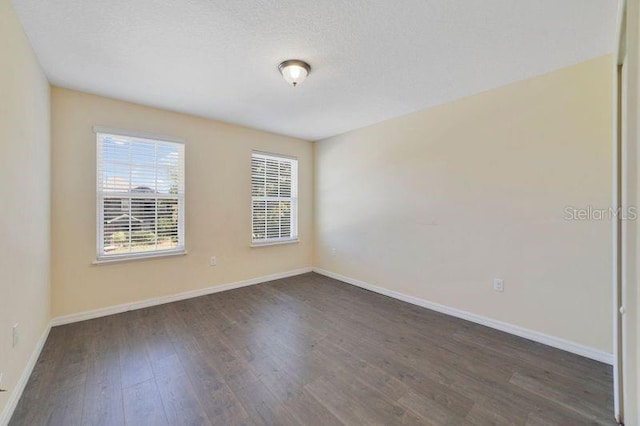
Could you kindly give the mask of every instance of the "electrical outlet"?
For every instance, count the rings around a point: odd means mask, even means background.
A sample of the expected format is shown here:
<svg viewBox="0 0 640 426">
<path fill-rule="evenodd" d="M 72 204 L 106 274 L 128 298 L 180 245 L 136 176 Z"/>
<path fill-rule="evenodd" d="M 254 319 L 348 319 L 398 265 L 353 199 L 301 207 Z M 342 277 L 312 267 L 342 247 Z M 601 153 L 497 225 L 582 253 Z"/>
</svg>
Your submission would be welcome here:
<svg viewBox="0 0 640 426">
<path fill-rule="evenodd" d="M 331 256 L 334 257 L 336 256 L 337 252 L 336 248 L 331 248 Z"/>
<path fill-rule="evenodd" d="M 494 291 L 501 292 L 505 291 L 504 290 L 504 282 L 502 279 L 496 278 L 495 278 L 493 282 L 493 287 Z"/>
<path fill-rule="evenodd" d="M 214 257 L 213 255 L 210 259 L 210 266 L 216 266 L 217 262 L 215 255 Z"/>
<path fill-rule="evenodd" d="M 13 326 L 12 330 L 13 346 L 14 347 L 16 347 L 18 344 L 20 339 L 19 328 L 19 324 L 17 323 Z"/>
</svg>

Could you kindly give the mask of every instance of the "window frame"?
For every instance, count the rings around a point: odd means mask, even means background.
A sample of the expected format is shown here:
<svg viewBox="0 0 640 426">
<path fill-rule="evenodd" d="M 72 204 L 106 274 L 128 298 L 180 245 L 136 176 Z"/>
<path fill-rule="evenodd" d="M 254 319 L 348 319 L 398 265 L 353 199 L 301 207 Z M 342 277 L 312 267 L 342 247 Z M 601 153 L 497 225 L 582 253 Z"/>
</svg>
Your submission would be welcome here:
<svg viewBox="0 0 640 426">
<path fill-rule="evenodd" d="M 186 247 L 186 161 L 185 139 L 142 132 L 130 131 L 99 126 L 94 126 L 93 131 L 95 135 L 96 161 L 95 165 L 96 223 L 96 260 L 92 263 L 97 264 L 128 261 L 140 259 L 157 258 L 187 254 Z M 170 145 L 180 145 L 181 153 L 182 185 L 182 191 L 175 195 L 164 194 L 160 196 L 155 192 L 153 196 L 142 193 L 135 194 L 135 198 L 176 199 L 178 204 L 178 217 L 177 232 L 179 244 L 176 248 L 138 252 L 113 254 L 105 254 L 103 236 L 104 228 L 104 216 L 103 201 L 106 193 L 99 188 L 100 179 L 99 174 L 102 169 L 101 164 L 100 139 L 102 135 L 108 135 L 125 138 L 140 139 L 159 144 Z"/>
<path fill-rule="evenodd" d="M 298 170 L 299 161 L 297 157 L 288 155 L 256 150 L 252 150 L 250 158 L 250 196 L 251 202 L 250 221 L 251 247 L 262 247 L 295 243 L 299 243 L 298 222 L 298 207 L 299 203 L 298 182 L 299 175 Z M 266 239 L 254 239 L 254 199 L 257 197 L 253 195 L 253 162 L 254 156 L 281 161 L 287 161 L 291 163 L 292 170 L 291 175 L 291 197 L 275 197 L 263 196 L 261 201 L 266 201 L 270 198 L 280 199 L 284 198 L 289 200 L 291 204 L 291 213 L 290 217 L 291 229 L 291 236 Z"/>
</svg>

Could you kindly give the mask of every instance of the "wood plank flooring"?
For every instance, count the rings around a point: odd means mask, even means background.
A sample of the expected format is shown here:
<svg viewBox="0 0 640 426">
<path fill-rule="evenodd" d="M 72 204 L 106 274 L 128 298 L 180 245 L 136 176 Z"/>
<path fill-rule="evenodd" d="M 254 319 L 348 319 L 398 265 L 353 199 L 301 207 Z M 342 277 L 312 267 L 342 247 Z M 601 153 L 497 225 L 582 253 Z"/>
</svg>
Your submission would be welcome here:
<svg viewBox="0 0 640 426">
<path fill-rule="evenodd" d="M 564 425 L 613 424 L 612 371 L 609 366 L 465 321 L 427 310 L 311 273 L 259 285 L 53 328 L 10 424 L 15 425 L 295 425 L 396 425 Z"/>
</svg>

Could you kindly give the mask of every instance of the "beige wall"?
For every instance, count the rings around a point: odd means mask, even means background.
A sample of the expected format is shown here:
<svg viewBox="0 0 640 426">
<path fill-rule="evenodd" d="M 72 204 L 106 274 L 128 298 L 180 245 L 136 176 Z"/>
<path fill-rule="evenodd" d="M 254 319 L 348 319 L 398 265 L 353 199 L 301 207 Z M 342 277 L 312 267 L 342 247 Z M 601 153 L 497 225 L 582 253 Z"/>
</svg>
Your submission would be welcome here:
<svg viewBox="0 0 640 426">
<path fill-rule="evenodd" d="M 0 393 L 0 412 L 4 408 L 38 341 L 46 327 L 49 317 L 49 192 L 50 188 L 49 167 L 49 85 L 37 62 L 26 37 L 8 0 L 0 0 L 0 183 L 0 204 L 2 208 L 2 219 L 0 223 L 0 373 L 4 373 L 4 378 L 0 387 L 10 391 Z M 12 347 L 12 325 L 19 323 L 21 338 L 16 348 Z"/>
<path fill-rule="evenodd" d="M 312 190 L 313 147 L 309 142 L 208 120 L 58 88 L 52 88 L 52 313 L 54 317 L 198 289 L 311 266 L 312 262 L 313 195 Z M 125 263 L 93 265 L 96 255 L 96 200 L 95 167 L 96 141 L 92 129 L 94 125 L 186 138 L 186 256 L 133 261 Z M 252 149 L 295 156 L 299 158 L 299 244 L 251 248 L 250 213 L 251 209 L 250 176 L 250 155 Z M 217 256 L 218 266 L 209 267 L 209 256 Z"/>
<path fill-rule="evenodd" d="M 606 56 L 534 78 L 318 142 L 315 147 L 316 227 L 315 266 L 408 295 L 523 327 L 610 353 L 612 349 L 610 221 L 564 221 L 565 206 L 608 208 L 611 202 L 611 87 L 612 57 Z M 504 278 L 505 291 L 499 294 L 491 289 L 494 277 Z"/>
</svg>

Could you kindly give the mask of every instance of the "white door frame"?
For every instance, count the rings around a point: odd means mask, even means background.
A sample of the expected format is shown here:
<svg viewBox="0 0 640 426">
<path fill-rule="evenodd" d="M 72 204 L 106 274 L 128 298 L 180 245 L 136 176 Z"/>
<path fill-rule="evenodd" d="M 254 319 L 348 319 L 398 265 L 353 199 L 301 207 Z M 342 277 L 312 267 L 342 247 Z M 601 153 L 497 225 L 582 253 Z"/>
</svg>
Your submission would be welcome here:
<svg viewBox="0 0 640 426">
<path fill-rule="evenodd" d="M 626 203 L 623 190 L 624 180 L 624 161 L 626 150 L 626 94 L 627 86 L 626 47 L 625 43 L 626 37 L 625 18 L 626 4 L 625 0 L 618 0 L 617 28 L 616 45 L 613 64 L 613 81 L 612 90 L 613 94 L 612 177 L 612 207 L 617 214 L 612 221 L 612 243 L 613 269 L 612 274 L 613 306 L 613 350 L 614 358 L 613 369 L 614 415 L 618 423 L 624 423 L 623 378 L 623 367 L 625 363 L 623 340 L 624 332 L 624 303 L 623 292 L 626 251 L 625 236 L 625 224 L 622 217 Z"/>
</svg>

